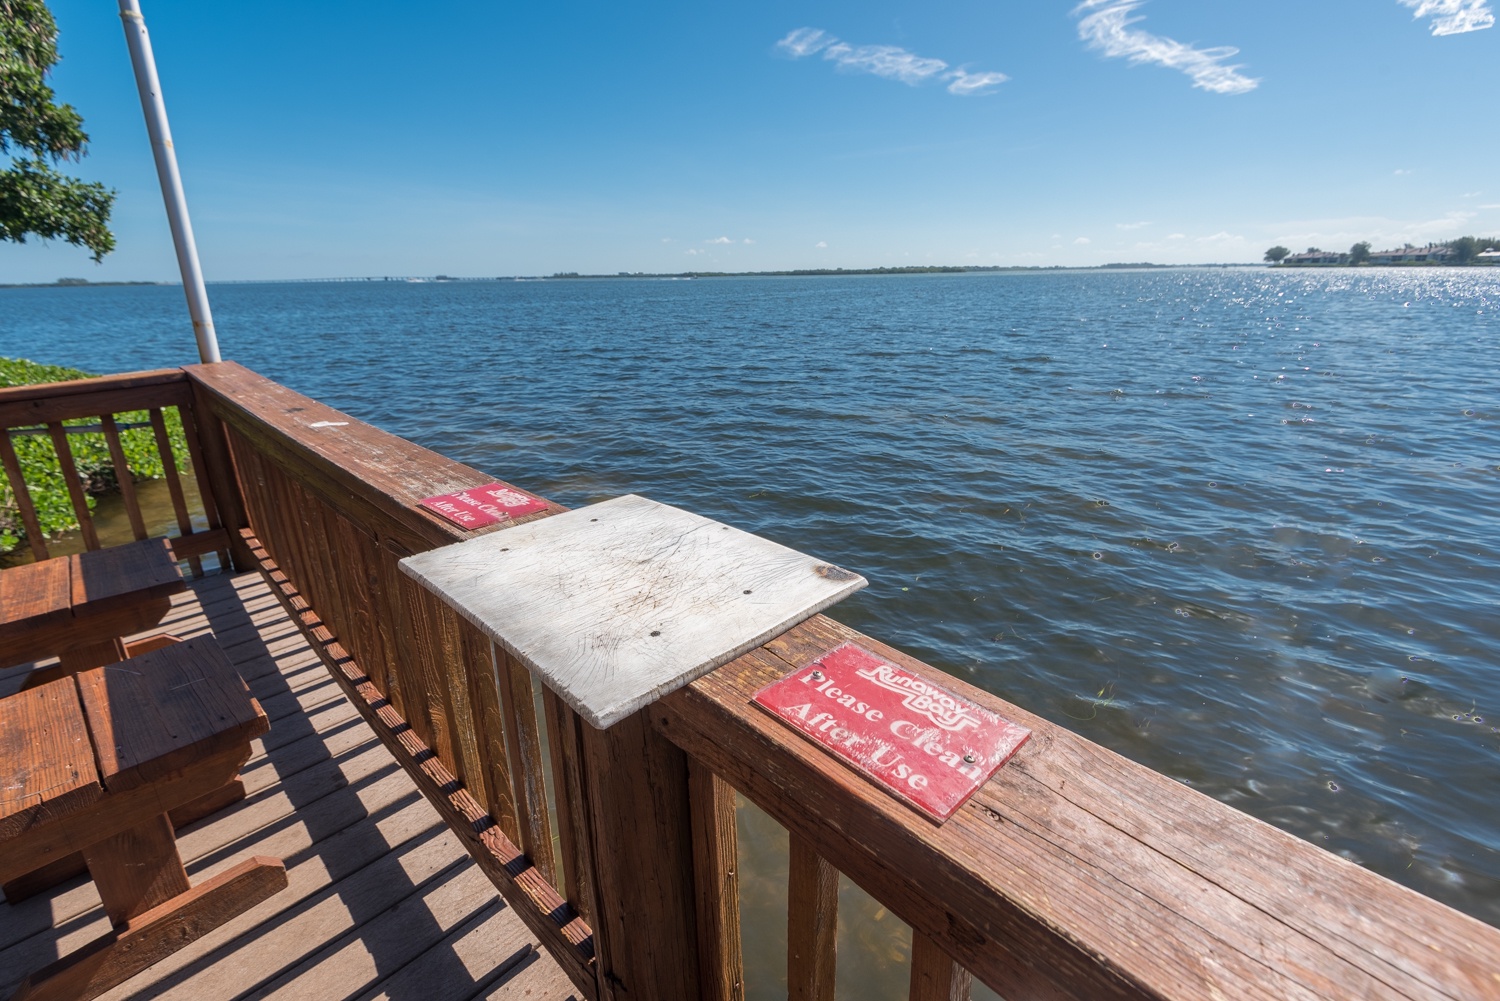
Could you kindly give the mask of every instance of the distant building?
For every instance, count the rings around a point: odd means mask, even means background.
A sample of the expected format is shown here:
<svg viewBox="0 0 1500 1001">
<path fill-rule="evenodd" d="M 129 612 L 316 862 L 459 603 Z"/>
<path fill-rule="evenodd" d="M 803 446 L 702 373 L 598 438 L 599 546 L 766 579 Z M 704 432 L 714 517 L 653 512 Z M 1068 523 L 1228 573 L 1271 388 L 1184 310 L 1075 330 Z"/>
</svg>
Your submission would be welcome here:
<svg viewBox="0 0 1500 1001">
<path fill-rule="evenodd" d="M 1475 260 L 1480 263 L 1496 264 L 1500 264 L 1500 249 L 1491 247 L 1476 255 Z"/>
<path fill-rule="evenodd" d="M 1373 252 L 1370 256 L 1370 264 L 1422 263 L 1447 263 L 1452 257 L 1454 252 L 1446 246 L 1430 245 L 1421 248 L 1408 246 L 1402 248 Z"/>
<path fill-rule="evenodd" d="M 1347 254 L 1317 250 L 1310 250 L 1304 253 L 1289 255 L 1283 262 L 1290 265 L 1307 265 L 1338 264 L 1345 263 L 1348 258 Z"/>
</svg>

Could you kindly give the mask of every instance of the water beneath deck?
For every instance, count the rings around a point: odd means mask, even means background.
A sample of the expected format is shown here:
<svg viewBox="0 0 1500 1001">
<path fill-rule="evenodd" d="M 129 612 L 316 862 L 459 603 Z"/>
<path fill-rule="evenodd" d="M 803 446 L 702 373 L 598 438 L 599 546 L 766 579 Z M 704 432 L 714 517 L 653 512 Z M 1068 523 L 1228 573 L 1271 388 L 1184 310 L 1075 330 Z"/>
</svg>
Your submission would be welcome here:
<svg viewBox="0 0 1500 1001">
<path fill-rule="evenodd" d="M 770 537 L 865 573 L 872 587 L 837 608 L 835 616 L 1214 796 L 1492 923 L 1500 924 L 1500 543 L 1500 269 L 1268 271 L 1264 269 L 876 277 L 434 283 L 223 285 L 211 289 L 224 355 L 375 424 L 573 506 L 636 491 Z M 179 364 L 193 351 L 177 287 L 0 290 L 0 353 L 109 371 Z M 773 955 L 780 887 L 747 887 L 750 956 Z"/>
</svg>

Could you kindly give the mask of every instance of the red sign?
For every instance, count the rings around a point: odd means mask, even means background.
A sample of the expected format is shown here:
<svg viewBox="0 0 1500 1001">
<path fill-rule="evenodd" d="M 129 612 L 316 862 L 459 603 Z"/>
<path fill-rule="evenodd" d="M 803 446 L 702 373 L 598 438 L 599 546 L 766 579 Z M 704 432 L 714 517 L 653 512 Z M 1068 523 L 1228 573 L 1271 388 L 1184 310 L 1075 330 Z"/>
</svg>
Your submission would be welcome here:
<svg viewBox="0 0 1500 1001">
<path fill-rule="evenodd" d="M 923 677 L 881 659 L 860 647 L 846 643 L 804 668 L 756 693 L 753 702 L 824 748 L 857 768 L 900 798 L 936 820 L 945 820 L 1025 742 L 1032 732 L 954 694 Z"/>
<path fill-rule="evenodd" d="M 518 517 L 545 509 L 546 502 L 524 492 L 497 482 L 456 492 L 422 499 L 421 504 L 464 528 L 475 529 L 495 523 L 503 519 Z"/>
</svg>

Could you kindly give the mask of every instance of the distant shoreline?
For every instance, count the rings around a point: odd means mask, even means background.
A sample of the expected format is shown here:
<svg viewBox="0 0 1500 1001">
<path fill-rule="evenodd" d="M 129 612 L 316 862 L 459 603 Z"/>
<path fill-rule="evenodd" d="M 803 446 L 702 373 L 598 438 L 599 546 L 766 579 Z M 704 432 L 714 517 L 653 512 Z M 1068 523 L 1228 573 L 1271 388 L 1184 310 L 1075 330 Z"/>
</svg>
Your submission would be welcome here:
<svg viewBox="0 0 1500 1001">
<path fill-rule="evenodd" d="M 208 284 L 260 284 L 370 282 L 448 283 L 453 282 L 591 279 L 690 279 L 753 277 L 801 277 L 1032 272 L 1162 269 L 1219 269 L 1245 267 L 1265 268 L 1270 266 L 1260 262 L 1202 263 L 1196 264 L 1160 264 L 1149 262 L 1122 262 L 1099 265 L 922 266 L 859 268 L 799 269 L 735 272 L 690 271 L 678 272 L 623 272 L 590 274 L 563 272 L 546 275 L 458 276 L 441 274 L 433 276 L 362 276 L 342 277 L 208 280 Z M 0 288 L 53 288 L 181 285 L 180 281 L 89 281 L 85 279 L 66 278 L 52 282 L 0 283 Z"/>
</svg>

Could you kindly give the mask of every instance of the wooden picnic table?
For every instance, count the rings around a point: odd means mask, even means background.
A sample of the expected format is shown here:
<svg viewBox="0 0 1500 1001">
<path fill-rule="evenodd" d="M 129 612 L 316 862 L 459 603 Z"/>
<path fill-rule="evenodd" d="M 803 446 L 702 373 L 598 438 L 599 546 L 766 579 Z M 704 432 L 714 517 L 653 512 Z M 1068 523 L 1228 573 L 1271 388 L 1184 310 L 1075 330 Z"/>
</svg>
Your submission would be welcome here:
<svg viewBox="0 0 1500 1001">
<path fill-rule="evenodd" d="M 251 740 L 268 729 L 267 717 L 212 638 L 204 636 L 46 683 L 0 700 L 0 881 L 82 851 L 114 931 L 29 976 L 12 1001 L 64 998 L 80 1001 L 97 996 L 286 886 L 285 870 L 280 860 L 254 856 L 194 887 L 188 882 L 167 811 L 224 787 L 249 757 Z"/>
<path fill-rule="evenodd" d="M 170 608 L 170 597 L 186 587 L 166 539 L 150 539 L 0 570 L 0 669 L 56 656 L 60 664 L 28 678 L 28 688 L 66 674 L 122 660 L 127 656 L 122 637 L 158 626 Z"/>
</svg>

